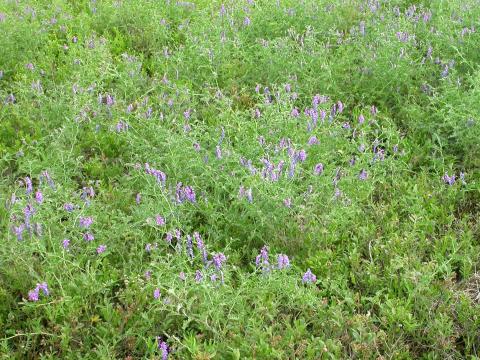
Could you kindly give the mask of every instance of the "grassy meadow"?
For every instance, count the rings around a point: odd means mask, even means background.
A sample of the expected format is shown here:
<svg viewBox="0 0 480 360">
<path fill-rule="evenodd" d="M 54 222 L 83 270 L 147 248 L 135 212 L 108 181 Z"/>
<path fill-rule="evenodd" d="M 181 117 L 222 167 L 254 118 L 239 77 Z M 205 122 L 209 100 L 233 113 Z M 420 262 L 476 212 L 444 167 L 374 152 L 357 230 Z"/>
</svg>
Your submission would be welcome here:
<svg viewBox="0 0 480 360">
<path fill-rule="evenodd" d="M 260 359 L 479 359 L 480 353 L 480 0 L 471 0 L 127 0 L 0 0 L 0 359 Z"/>
</svg>

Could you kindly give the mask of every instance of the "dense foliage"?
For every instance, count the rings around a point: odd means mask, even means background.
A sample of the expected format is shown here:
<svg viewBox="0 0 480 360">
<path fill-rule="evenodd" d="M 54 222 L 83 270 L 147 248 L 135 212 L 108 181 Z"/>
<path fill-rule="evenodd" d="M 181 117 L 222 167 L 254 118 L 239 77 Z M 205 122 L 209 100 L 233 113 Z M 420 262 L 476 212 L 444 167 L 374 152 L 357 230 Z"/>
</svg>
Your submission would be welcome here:
<svg viewBox="0 0 480 360">
<path fill-rule="evenodd" d="M 473 358 L 480 355 L 480 105 L 480 1 L 476 0 L 247 0 L 199 0 L 191 2 L 168 0 L 103 1 L 69 0 L 1 0 L 0 5 L 0 315 L 0 354 L 6 359 L 342 359 Z"/>
</svg>

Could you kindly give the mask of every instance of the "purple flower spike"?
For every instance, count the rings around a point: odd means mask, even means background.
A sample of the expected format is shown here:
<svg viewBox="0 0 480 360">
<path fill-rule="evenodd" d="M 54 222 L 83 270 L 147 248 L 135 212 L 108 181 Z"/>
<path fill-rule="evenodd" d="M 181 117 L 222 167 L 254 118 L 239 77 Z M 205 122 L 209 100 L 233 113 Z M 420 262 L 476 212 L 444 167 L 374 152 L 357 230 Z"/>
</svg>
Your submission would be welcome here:
<svg viewBox="0 0 480 360">
<path fill-rule="evenodd" d="M 300 162 L 304 162 L 306 159 L 307 155 L 305 151 L 305 149 L 304 151 L 303 149 L 298 152 L 297 157 Z"/>
<path fill-rule="evenodd" d="M 173 236 L 171 232 L 168 232 L 166 235 L 166 240 L 168 244 L 171 244 L 172 242 Z"/>
<path fill-rule="evenodd" d="M 293 178 L 295 174 L 296 163 L 296 159 L 294 158 L 292 158 L 290 164 L 288 174 L 288 178 Z"/>
<path fill-rule="evenodd" d="M 93 218 L 91 217 L 81 217 L 79 220 L 79 224 L 81 228 L 87 229 L 88 228 L 92 225 L 93 221 Z"/>
<path fill-rule="evenodd" d="M 315 111 L 317 109 L 320 102 L 321 102 L 321 98 L 319 94 L 317 94 L 313 97 L 312 101 L 312 105 Z"/>
<path fill-rule="evenodd" d="M 75 206 L 71 203 L 68 203 L 64 204 L 64 210 L 68 212 L 72 212 L 73 211 Z"/>
<path fill-rule="evenodd" d="M 277 259 L 278 269 L 280 270 L 288 268 L 290 265 L 289 259 L 287 255 L 283 254 L 279 254 L 277 257 Z"/>
<path fill-rule="evenodd" d="M 68 249 L 70 245 L 70 240 L 68 239 L 64 239 L 62 242 L 62 246 L 64 249 Z"/>
<path fill-rule="evenodd" d="M 44 295 L 47 296 L 49 295 L 49 291 L 48 286 L 46 282 L 42 282 L 44 283 L 37 283 L 37 284 L 34 290 L 29 291 L 28 296 L 28 300 L 31 301 L 35 302 L 39 300 L 40 289 Z"/>
<path fill-rule="evenodd" d="M 38 290 L 35 289 L 28 292 L 28 300 L 31 301 L 35 302 L 39 300 L 39 295 Z"/>
<path fill-rule="evenodd" d="M 338 101 L 337 104 L 337 109 L 338 113 L 342 113 L 344 108 L 344 106 L 342 102 L 340 101 Z"/>
<path fill-rule="evenodd" d="M 195 281 L 198 283 L 202 281 L 203 277 L 202 273 L 200 272 L 202 271 L 196 270 L 195 277 Z"/>
<path fill-rule="evenodd" d="M 291 198 L 287 198 L 286 200 L 285 198 L 283 202 L 285 207 L 290 208 L 291 206 Z"/>
<path fill-rule="evenodd" d="M 18 226 L 13 226 L 12 229 L 17 238 L 18 242 L 19 241 L 23 240 L 23 231 L 25 230 L 25 226 L 26 225 L 22 224 Z"/>
<path fill-rule="evenodd" d="M 160 289 L 158 288 L 156 288 L 153 293 L 154 299 L 159 299 L 160 297 Z"/>
<path fill-rule="evenodd" d="M 139 205 L 141 201 L 141 195 L 142 194 L 138 193 L 137 192 L 135 200 L 137 205 Z"/>
<path fill-rule="evenodd" d="M 43 194 L 39 191 L 38 190 L 35 194 L 35 199 L 39 205 L 40 204 L 43 202 Z"/>
<path fill-rule="evenodd" d="M 129 126 L 126 122 L 122 121 L 120 121 L 116 124 L 115 128 L 118 133 L 123 131 L 127 131 L 129 127 Z"/>
<path fill-rule="evenodd" d="M 218 271 L 219 270 L 221 269 L 223 264 L 226 260 L 227 259 L 225 255 L 222 253 L 216 253 L 218 254 L 214 254 L 212 258 L 213 258 L 213 262 Z"/>
<path fill-rule="evenodd" d="M 148 163 L 145 163 L 145 172 L 150 175 L 154 176 L 157 180 L 157 182 L 162 184 L 164 187 L 166 180 L 166 175 L 165 173 L 161 171 L 150 167 Z"/>
<path fill-rule="evenodd" d="M 115 102 L 114 97 L 109 94 L 107 94 L 104 100 L 105 104 L 108 106 L 112 106 Z"/>
<path fill-rule="evenodd" d="M 308 142 L 308 145 L 315 145 L 319 144 L 319 141 L 316 136 L 312 136 L 312 138 L 311 136 Z"/>
<path fill-rule="evenodd" d="M 364 118 L 363 114 L 360 114 L 358 118 L 358 122 L 359 124 L 363 124 L 365 122 L 365 118 Z"/>
<path fill-rule="evenodd" d="M 239 189 L 238 196 L 239 199 L 242 199 L 245 195 L 245 189 L 243 185 L 241 185 Z"/>
<path fill-rule="evenodd" d="M 451 176 L 450 177 L 446 171 L 445 174 L 443 177 L 443 179 L 445 183 L 450 185 L 451 186 L 455 184 L 456 178 L 455 174 L 454 174 Z"/>
<path fill-rule="evenodd" d="M 30 177 L 26 176 L 28 177 L 25 177 L 24 182 L 25 180 L 26 191 L 27 196 L 29 194 L 33 191 L 32 183 Z"/>
<path fill-rule="evenodd" d="M 196 202 L 196 196 L 194 191 L 192 187 L 191 186 L 187 186 L 184 188 L 184 192 L 186 197 L 189 202 L 194 203 Z"/>
<path fill-rule="evenodd" d="M 202 259 L 205 264 L 208 262 L 208 258 L 205 246 L 202 239 L 201 238 L 200 234 L 197 232 L 196 231 L 193 235 L 196 241 L 198 250 L 200 251 L 202 255 Z"/>
<path fill-rule="evenodd" d="M 161 226 L 165 226 L 166 223 L 164 218 L 160 215 L 156 215 L 156 225 Z"/>
<path fill-rule="evenodd" d="M 368 173 L 363 169 L 362 169 L 358 177 L 359 177 L 360 180 L 366 180 L 368 177 Z"/>
<path fill-rule="evenodd" d="M 181 231 L 179 229 L 175 229 L 175 238 L 176 236 L 177 240 L 180 240 L 181 236 Z"/>
<path fill-rule="evenodd" d="M 315 175 L 319 175 L 323 173 L 324 167 L 322 163 L 317 163 L 319 164 L 315 165 L 314 172 Z"/>
<path fill-rule="evenodd" d="M 34 207 L 30 204 L 26 204 L 28 205 L 24 208 L 24 213 L 26 221 L 27 222 L 30 218 L 36 211 Z"/>
<path fill-rule="evenodd" d="M 162 354 L 162 360 L 168 360 L 169 348 L 166 342 L 162 341 L 160 337 L 157 338 L 158 348 Z"/>
<path fill-rule="evenodd" d="M 106 245 L 102 245 L 98 246 L 96 250 L 97 252 L 97 254 L 101 254 L 101 253 L 105 252 L 106 248 Z"/>
<path fill-rule="evenodd" d="M 46 282 L 42 282 L 44 283 L 37 284 L 37 285 L 36 289 L 38 293 L 40 289 L 43 293 L 46 297 L 47 296 L 49 295 L 49 291 L 48 286 Z"/>
<path fill-rule="evenodd" d="M 89 186 L 91 187 L 83 187 L 82 190 L 81 199 L 85 200 L 86 202 L 87 198 L 87 197 L 92 198 L 95 196 L 95 192 L 93 188 L 93 187 Z"/>
<path fill-rule="evenodd" d="M 152 114 L 153 111 L 151 107 L 148 107 L 147 111 L 144 114 L 145 118 L 151 118 Z M 128 124 L 127 127 L 128 129 Z"/>
<path fill-rule="evenodd" d="M 261 268 L 264 271 L 269 271 L 269 259 L 268 248 L 265 246 L 264 245 L 260 252 L 260 254 L 256 256 L 255 262 L 256 266 Z"/>
<path fill-rule="evenodd" d="M 40 177 L 40 181 L 42 181 L 42 179 L 46 179 L 47 182 L 49 186 L 53 189 L 55 189 L 55 184 L 53 180 L 49 174 L 48 171 L 43 171 Z"/>
<path fill-rule="evenodd" d="M 310 269 L 308 269 L 305 273 L 302 278 L 302 282 L 305 284 L 311 283 L 315 283 L 317 279 L 315 275 L 312 273 Z"/>
<path fill-rule="evenodd" d="M 320 112 L 320 117 L 322 120 L 323 123 L 326 116 L 326 111 L 322 109 Z"/>
<path fill-rule="evenodd" d="M 83 237 L 85 241 L 88 241 L 89 242 L 94 240 L 94 238 L 93 234 L 89 233 L 85 233 Z"/>
</svg>

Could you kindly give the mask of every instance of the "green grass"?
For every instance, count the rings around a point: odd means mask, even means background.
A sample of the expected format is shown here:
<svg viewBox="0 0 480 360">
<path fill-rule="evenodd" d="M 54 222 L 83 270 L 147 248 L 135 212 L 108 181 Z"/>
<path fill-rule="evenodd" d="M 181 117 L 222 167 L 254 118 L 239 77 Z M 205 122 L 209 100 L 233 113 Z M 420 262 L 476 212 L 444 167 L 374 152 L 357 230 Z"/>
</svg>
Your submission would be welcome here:
<svg viewBox="0 0 480 360">
<path fill-rule="evenodd" d="M 474 359 L 480 356 L 480 106 L 479 4 L 477 0 L 451 1 L 264 0 L 242 1 L 222 1 L 7 1 L 0 2 L 0 281 L 0 359 L 162 359 L 161 341 L 168 345 L 168 359 Z M 255 259 L 266 245 L 270 266 L 256 266 Z M 279 270 L 277 255 L 287 254 L 291 265 Z M 309 268 L 317 280 L 306 284 L 301 279 Z M 221 252 L 227 257 L 222 265 L 211 261 Z M 205 243 L 205 262 L 195 232 Z M 313 111 L 315 95 L 326 96 Z M 90 216 L 94 223 L 87 229 L 80 225 Z M 166 175 L 166 181 L 157 181 L 157 169 Z M 157 214 L 165 218 L 165 225 L 155 223 Z M 32 192 L 27 191 L 26 178 L 32 180 Z M 317 164 L 323 164 L 323 173 L 314 173 Z M 95 236 L 91 242 L 84 239 L 86 232 Z M 46 282 L 49 294 L 37 286 Z M 65 211 L 64 204 L 73 204 L 73 211 Z M 456 176 L 450 185 L 445 174 Z M 192 188 L 196 199 L 186 198 Z"/>
</svg>

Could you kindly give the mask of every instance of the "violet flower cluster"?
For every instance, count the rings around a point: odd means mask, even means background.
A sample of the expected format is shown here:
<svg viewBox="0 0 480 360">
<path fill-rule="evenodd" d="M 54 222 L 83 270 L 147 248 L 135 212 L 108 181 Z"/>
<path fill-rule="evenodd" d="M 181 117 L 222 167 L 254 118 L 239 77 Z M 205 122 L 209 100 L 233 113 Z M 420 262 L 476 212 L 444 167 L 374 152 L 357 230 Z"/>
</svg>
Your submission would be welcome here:
<svg viewBox="0 0 480 360">
<path fill-rule="evenodd" d="M 48 286 L 46 282 L 42 282 L 44 283 L 37 283 L 36 287 L 28 293 L 28 300 L 31 301 L 35 302 L 39 300 L 40 290 L 41 290 L 44 296 L 48 296 L 49 295 L 49 291 Z"/>
</svg>

